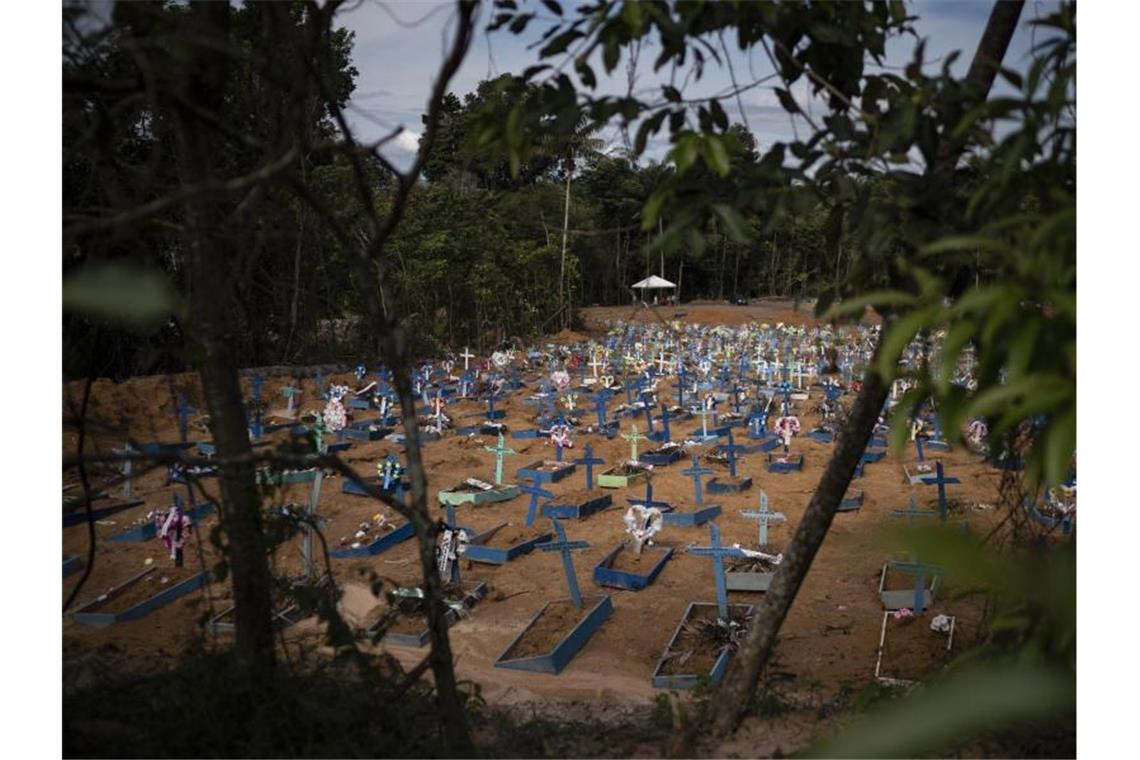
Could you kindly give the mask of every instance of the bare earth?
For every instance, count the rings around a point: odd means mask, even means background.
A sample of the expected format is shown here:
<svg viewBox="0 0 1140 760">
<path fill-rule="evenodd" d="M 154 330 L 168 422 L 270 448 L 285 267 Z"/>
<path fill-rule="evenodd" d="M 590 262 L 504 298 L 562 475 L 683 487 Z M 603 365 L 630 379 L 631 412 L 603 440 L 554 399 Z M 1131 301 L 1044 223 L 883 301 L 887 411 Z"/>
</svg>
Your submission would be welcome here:
<svg viewBox="0 0 1140 760">
<path fill-rule="evenodd" d="M 689 601 L 715 602 L 712 561 L 684 552 L 685 547 L 709 544 L 709 528 L 663 528 L 654 543 L 677 549 L 654 584 L 639 593 L 600 588 L 592 582 L 592 568 L 625 537 L 622 519 L 627 496 L 642 496 L 644 485 L 612 491 L 615 506 L 581 521 L 564 521 L 569 539 L 589 541 L 590 547 L 572 555 L 583 594 L 609 593 L 615 611 L 563 672 L 555 676 L 493 668 L 494 661 L 545 602 L 567 596 L 560 554 L 534 551 L 500 567 L 464 562 L 463 581 L 488 581 L 490 594 L 449 631 L 460 677 L 481 682 L 485 699 L 500 705 L 587 703 L 590 716 L 603 718 L 645 708 L 656 693 L 649 678 Z M 903 508 L 912 492 L 922 506 L 936 506 L 936 489 L 906 485 L 901 466 L 915 462 L 914 449 L 866 467 L 866 476 L 853 484 L 867 493 L 862 510 L 837 516 L 781 632 L 776 666 L 794 693 L 826 702 L 845 689 L 857 691 L 872 682 L 883 612 L 876 592 L 883 561 L 900 553 L 884 542 L 890 510 Z M 142 670 L 162 666 L 202 633 L 201 620 L 224 609 L 229 587 L 214 583 L 134 622 L 96 629 L 63 619 L 63 658 L 90 652 L 121 653 L 117 667 Z M 770 528 L 769 551 L 782 550 L 795 530 L 833 448 L 799 436 L 791 449 L 806 456 L 802 473 L 768 474 L 762 454 L 745 455 L 737 472 L 754 480 L 751 490 L 705 499 L 722 505 L 722 542 L 754 547 L 758 528 L 739 511 L 756 508 L 759 488 L 768 493 L 772 510 L 785 513 L 789 522 Z M 194 376 L 136 378 L 120 384 L 101 379 L 93 388 L 90 416 L 108 425 L 128 429 L 140 441 L 177 441 L 175 402 L 181 390 L 194 405 L 200 397 Z M 110 543 L 101 540 L 154 509 L 167 507 L 175 491 L 185 498 L 185 485 L 167 486 L 164 470 L 136 476 L 134 494 L 146 504 L 108 518 L 115 525 L 100 525 L 94 570 L 76 606 L 143 569 L 146 558 L 165 568 L 170 562 L 160 542 Z M 767 721 L 753 720 L 729 743 L 705 749 L 714 754 L 762 755 L 795 750 L 824 728 L 812 710 Z M 470 476 L 492 479 L 495 461 L 481 446 L 495 444 L 488 435 L 477 445 L 451 435 L 424 448 L 431 495 Z M 375 605 L 361 576 L 369 571 L 407 586 L 419 583 L 414 539 L 373 558 L 332 561 L 334 572 L 363 609 Z M 975 531 L 984 529 L 993 513 L 969 508 L 995 501 L 1000 473 L 961 448 L 942 456 L 948 473 L 963 479 L 948 495 L 967 504 L 965 514 Z M 811 305 L 774 302 L 745 308 L 716 304 L 658 308 L 659 317 L 670 321 L 677 310 L 693 322 L 739 324 L 749 321 L 810 323 Z M 319 512 L 341 527 L 389 512 L 376 502 L 342 493 L 338 477 L 324 480 Z M 456 509 L 459 524 L 481 530 L 509 521 L 501 533 L 514 533 L 524 520 L 529 499 L 525 494 L 507 502 Z M 956 615 L 955 650 L 975 640 L 980 611 L 972 602 L 953 600 L 953 589 L 943 588 L 918 627 L 940 612 Z M 653 494 L 683 510 L 692 508 L 693 481 L 681 474 L 687 459 L 655 471 Z M 386 441 L 356 443 L 343 456 L 363 476 L 374 476 L 377 461 L 400 448 Z M 577 436 L 565 458 L 577 458 L 588 439 L 608 466 L 628 458 L 629 445 L 622 437 Z M 503 481 L 511 483 L 518 467 L 554 454 L 546 440 L 511 440 L 518 455 L 506 458 Z M 592 331 L 606 319 L 657 319 L 650 311 L 618 306 L 586 309 L 583 320 Z M 924 656 L 924 649 L 898 646 L 892 653 L 891 668 L 913 677 L 939 665 L 904 658 Z M 206 537 L 218 516 L 205 519 L 186 548 L 188 557 L 202 550 L 208 567 L 217 561 Z M 87 554 L 87 528 L 80 526 L 63 529 L 63 556 Z M 531 410 L 516 397 L 505 404 L 510 429 L 533 428 Z M 279 571 L 300 569 L 297 539 L 282 545 L 275 558 Z M 581 467 L 570 478 L 543 486 L 559 496 L 583 489 L 585 477 Z M 290 377 L 266 378 L 261 395 L 275 407 Z M 458 421 L 485 410 L 482 404 L 468 401 L 449 406 L 447 414 Z M 122 434 L 94 436 L 94 447 L 103 453 L 124 443 Z M 423 657 L 423 650 L 389 647 L 409 667 Z M 317 410 L 313 381 L 303 381 L 302 409 Z M 286 642 L 311 635 L 313 626 L 302 623 L 284 631 Z M 309 483 L 288 488 L 285 497 L 300 502 L 308 499 Z M 82 383 L 64 386 L 64 404 L 81 396 Z M 730 602 L 758 603 L 760 594 L 733 592 Z M 63 429 L 63 450 L 74 452 L 76 431 Z M 64 598 L 75 588 L 80 572 L 63 579 Z M 817 422 L 814 414 L 800 414 L 805 432 Z M 191 440 L 208 440 L 205 429 L 191 429 Z M 206 479 L 205 490 L 217 498 L 217 480 Z M 354 377 L 329 377 L 353 386 Z M 534 526 L 545 531 L 550 524 L 542 519 Z M 814 393 L 803 410 L 819 403 Z M 335 547 L 340 535 L 327 536 Z"/>
</svg>

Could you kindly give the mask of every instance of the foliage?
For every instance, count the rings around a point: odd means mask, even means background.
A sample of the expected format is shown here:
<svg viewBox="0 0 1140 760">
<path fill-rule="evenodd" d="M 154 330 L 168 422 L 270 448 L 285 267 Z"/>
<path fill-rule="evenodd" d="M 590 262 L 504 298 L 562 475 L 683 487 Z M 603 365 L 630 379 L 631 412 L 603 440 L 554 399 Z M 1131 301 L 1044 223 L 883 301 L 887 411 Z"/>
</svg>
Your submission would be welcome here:
<svg viewBox="0 0 1140 760">
<path fill-rule="evenodd" d="M 899 348 L 921 334 L 938 334 L 938 356 L 913 373 L 918 384 L 896 409 L 893 428 L 905 428 L 904 417 L 929 398 L 936 402 L 946 435 L 959 442 L 967 420 L 977 417 L 987 419 L 991 451 L 1002 451 L 1019 427 L 1032 421 L 1036 432 L 1026 461 L 1031 482 L 1063 483 L 1068 478 L 1076 443 L 1076 245 L 1075 22 L 1070 5 L 1060 11 L 1038 23 L 1055 35 L 1039 43 L 1036 56 L 1025 79 L 1009 71 L 1008 78 L 1021 84 L 1020 97 L 995 99 L 965 115 L 955 128 L 956 134 L 979 133 L 987 150 L 979 153 L 969 167 L 969 191 L 963 194 L 960 215 L 962 233 L 943 236 L 920 246 L 910 262 L 902 266 L 920 287 L 915 295 L 872 293 L 831 313 L 851 313 L 871 304 L 885 309 L 890 301 L 910 307 L 909 313 L 886 332 L 884 340 Z M 967 348 L 973 348 L 976 389 L 955 381 Z M 996 144 L 990 144 L 987 125 L 1000 120 L 1016 126 Z M 985 269 L 987 284 L 962 282 L 963 272 Z M 894 371 L 887 354 L 880 369 Z"/>
</svg>

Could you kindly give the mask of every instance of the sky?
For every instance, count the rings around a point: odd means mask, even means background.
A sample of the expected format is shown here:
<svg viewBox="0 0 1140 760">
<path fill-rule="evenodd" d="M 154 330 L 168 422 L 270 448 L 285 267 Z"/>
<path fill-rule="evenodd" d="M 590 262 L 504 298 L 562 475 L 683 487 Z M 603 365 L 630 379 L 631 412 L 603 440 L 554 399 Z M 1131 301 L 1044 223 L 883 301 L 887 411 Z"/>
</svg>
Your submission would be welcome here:
<svg viewBox="0 0 1140 760">
<path fill-rule="evenodd" d="M 340 12 L 338 22 L 355 32 L 353 63 L 359 72 L 349 111 L 351 125 L 363 140 L 376 140 L 400 126 L 407 130 L 385 147 L 384 154 L 399 168 L 409 167 L 417 145 L 428 94 L 454 30 L 454 3 L 431 0 L 354 0 Z M 956 75 L 964 75 L 993 5 L 989 0 L 925 0 L 907 3 L 909 13 L 919 17 L 913 26 L 926 41 L 926 73 L 936 72 L 944 56 L 957 49 L 963 53 L 951 68 Z M 480 81 L 506 73 L 517 73 L 538 62 L 537 51 L 526 49 L 556 19 L 536 0 L 519 5 L 540 15 L 520 37 L 506 31 L 486 32 L 490 9 L 484 4 L 473 44 L 449 89 L 458 95 L 473 91 Z M 740 104 L 734 98 L 722 101 L 731 121 L 745 121 L 762 149 L 776 141 L 789 142 L 795 138 L 794 127 L 769 85 L 759 85 L 742 94 Z M 1026 21 L 1049 14 L 1056 3 L 1029 0 L 1005 61 L 1006 66 L 1024 72 L 1034 33 Z M 729 70 L 710 62 L 701 81 L 682 88 L 686 98 L 726 91 L 732 86 Z M 733 50 L 732 61 L 738 83 L 749 82 L 773 73 L 762 50 L 750 57 Z M 667 66 L 656 76 L 650 66 L 655 55 L 643 52 L 634 92 L 659 93 L 659 85 L 670 80 Z M 599 80 L 598 93 L 623 95 L 628 87 L 625 55 L 612 77 L 605 77 L 600 62 L 591 62 Z M 915 41 L 908 37 L 890 41 L 884 65 L 901 69 L 912 60 Z M 791 90 L 810 114 L 813 108 L 805 77 L 801 78 Z M 664 136 L 650 142 L 645 157 L 660 160 L 667 149 Z M 624 145 L 616 127 L 601 133 L 611 149 Z M 801 121 L 798 125 L 800 135 L 806 135 L 808 127 Z M 564 1 L 562 6 L 571 12 L 572 4 Z M 999 80 L 995 93 L 1005 84 Z"/>
</svg>

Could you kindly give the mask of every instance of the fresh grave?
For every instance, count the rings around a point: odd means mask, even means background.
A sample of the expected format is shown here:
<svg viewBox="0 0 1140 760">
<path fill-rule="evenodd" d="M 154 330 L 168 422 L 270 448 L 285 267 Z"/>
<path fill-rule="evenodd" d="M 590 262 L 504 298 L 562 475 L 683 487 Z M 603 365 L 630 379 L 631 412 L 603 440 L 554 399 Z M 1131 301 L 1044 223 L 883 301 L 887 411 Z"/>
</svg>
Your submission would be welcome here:
<svg viewBox="0 0 1140 760">
<path fill-rule="evenodd" d="M 929 620 L 912 614 L 909 609 L 904 608 L 894 612 L 883 612 L 879 646 L 874 674 L 877 681 L 889 685 L 909 685 L 917 682 L 926 675 L 948 663 L 953 656 L 956 617 L 943 614 L 936 615 Z"/>
<path fill-rule="evenodd" d="M 519 494 L 520 490 L 518 486 L 513 484 L 503 484 L 502 477 L 504 455 L 515 455 L 514 450 L 505 446 L 503 434 L 499 431 L 497 446 L 484 446 L 485 450 L 496 455 L 495 480 L 494 486 L 476 478 L 468 478 L 456 486 L 439 492 L 438 498 L 441 503 L 458 505 L 465 503 L 479 504 L 510 500 Z"/>
<path fill-rule="evenodd" d="M 693 479 L 695 497 L 693 509 L 688 511 L 675 509 L 664 514 L 664 524 L 685 527 L 695 527 L 709 521 L 721 513 L 721 507 L 717 504 L 705 504 L 703 500 L 702 477 L 706 475 L 711 475 L 714 471 L 710 468 L 702 467 L 698 455 L 692 455 L 692 466 L 681 472 Z"/>
<path fill-rule="evenodd" d="M 751 620 L 752 605 L 728 604 L 724 568 L 724 557 L 743 557 L 743 551 L 736 547 L 725 547 L 720 544 L 720 531 L 715 522 L 710 522 L 710 547 L 690 547 L 690 553 L 708 556 L 713 559 L 716 596 L 716 604 L 690 602 L 683 617 L 674 631 L 652 674 L 652 685 L 656 688 L 686 689 L 694 687 L 704 678 L 715 686 L 723 679 L 730 659 L 743 639 Z"/>
<path fill-rule="evenodd" d="M 613 607 L 609 595 L 603 595 L 583 598 L 580 592 L 571 556 L 572 551 L 586 548 L 590 545 L 584 541 L 569 541 L 561 524 L 556 518 L 551 518 L 558 540 L 539 545 L 543 551 L 557 551 L 561 553 L 570 598 L 551 601 L 545 604 L 508 646 L 495 663 L 495 667 L 558 674 L 585 645 L 606 619 L 612 615 Z"/>
<path fill-rule="evenodd" d="M 786 516 L 780 512 L 770 512 L 768 496 L 762 489 L 759 494 L 759 511 L 741 511 L 741 515 L 758 522 L 758 536 L 757 551 L 739 547 L 745 556 L 732 559 L 725 573 L 726 586 L 729 591 L 765 592 L 769 589 L 777 566 L 783 561 L 783 555 L 766 552 L 769 548 L 768 537 L 769 525 L 786 523 Z"/>
<path fill-rule="evenodd" d="M 196 567 L 162 568 L 152 565 L 76 609 L 71 616 L 77 622 L 99 627 L 142 618 L 155 610 L 205 585 L 208 580 L 208 572 Z"/>
<path fill-rule="evenodd" d="M 629 539 L 613 549 L 594 568 L 594 579 L 597 584 L 630 590 L 641 590 L 652 584 L 673 554 L 672 547 L 654 547 L 651 540 L 662 528 L 664 515 L 661 509 L 634 504 L 627 511 L 623 519 Z"/>
</svg>

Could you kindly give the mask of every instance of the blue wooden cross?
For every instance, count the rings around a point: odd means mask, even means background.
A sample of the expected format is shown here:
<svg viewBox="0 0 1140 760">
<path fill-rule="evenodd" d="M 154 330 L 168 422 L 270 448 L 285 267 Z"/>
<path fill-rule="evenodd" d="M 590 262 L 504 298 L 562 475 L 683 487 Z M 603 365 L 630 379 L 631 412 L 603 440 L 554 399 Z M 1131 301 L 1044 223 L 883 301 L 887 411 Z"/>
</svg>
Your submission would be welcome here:
<svg viewBox="0 0 1140 760">
<path fill-rule="evenodd" d="M 762 548 L 768 545 L 768 528 L 770 523 L 786 523 L 786 517 L 782 512 L 769 512 L 769 503 L 767 495 L 762 489 L 759 494 L 760 511 L 741 511 L 741 515 L 747 518 L 757 520 L 759 524 L 758 545 Z"/>
<path fill-rule="evenodd" d="M 584 448 L 584 457 L 574 460 L 576 464 L 584 465 L 586 472 L 586 486 L 587 490 L 593 490 L 593 465 L 605 463 L 603 458 L 593 456 L 592 444 L 587 443 Z"/>
<path fill-rule="evenodd" d="M 260 404 L 254 408 L 254 419 L 251 428 L 252 437 L 255 439 L 260 438 L 262 434 L 262 425 Z"/>
<path fill-rule="evenodd" d="M 186 443 L 188 435 L 188 417 L 190 409 L 183 395 L 179 395 L 177 407 L 178 422 L 181 442 Z"/>
<path fill-rule="evenodd" d="M 663 434 L 661 440 L 666 443 L 671 442 L 671 437 L 669 421 L 670 420 L 668 407 L 662 404 L 662 410 L 661 419 Z"/>
<path fill-rule="evenodd" d="M 490 421 L 502 416 L 502 410 L 497 415 L 494 405 L 496 395 L 493 391 L 488 398 L 488 412 L 486 412 L 486 416 Z"/>
<path fill-rule="evenodd" d="M 745 447 L 734 443 L 731 428 L 728 432 L 729 444 L 724 444 L 719 447 L 722 451 L 726 453 L 731 478 L 737 478 L 737 470 L 738 452 L 743 451 Z"/>
<path fill-rule="evenodd" d="M 692 547 L 688 549 L 688 553 L 713 557 L 718 611 L 719 620 L 727 620 L 729 616 L 725 575 L 723 561 L 725 556 L 736 557 L 742 557 L 746 556 L 740 548 L 734 547 L 723 547 L 720 543 L 720 530 L 714 521 L 709 522 L 711 546 L 707 547 Z"/>
<path fill-rule="evenodd" d="M 678 371 L 677 370 L 678 383 L 674 385 L 678 393 L 678 406 L 684 407 L 684 391 L 686 380 L 685 381 L 686 375 L 683 362 L 679 362 Z"/>
<path fill-rule="evenodd" d="M 961 484 L 960 478 L 954 477 L 948 477 L 944 476 L 943 462 L 940 460 L 936 462 L 936 476 L 922 477 L 921 480 L 925 485 L 936 485 L 938 489 L 939 512 L 941 520 L 946 521 L 948 514 L 948 506 L 946 495 L 945 486 L 951 484 Z"/>
<path fill-rule="evenodd" d="M 790 397 L 792 390 L 791 384 L 786 379 L 777 386 L 778 392 L 784 395 L 783 407 L 785 415 L 790 408 Z"/>
<path fill-rule="evenodd" d="M 750 436 L 754 438 L 760 438 L 765 436 L 766 432 L 766 428 L 767 414 L 765 410 L 761 409 L 753 412 L 748 421 L 750 428 Z"/>
<path fill-rule="evenodd" d="M 912 552 L 912 560 L 908 562 L 892 561 L 890 566 L 901 572 L 913 573 L 915 580 L 915 594 L 913 610 L 916 615 L 921 615 L 925 608 L 925 578 L 927 571 L 931 569 L 928 565 L 915 560 Z"/>
<path fill-rule="evenodd" d="M 711 475 L 714 471 L 710 468 L 700 466 L 699 456 L 693 454 L 692 459 L 692 468 L 680 471 L 684 474 L 689 476 L 693 479 L 695 491 L 695 502 L 698 506 L 703 504 L 702 484 L 701 477 L 705 475 Z"/>
<path fill-rule="evenodd" d="M 260 374 L 255 372 L 251 378 L 251 388 L 252 398 L 256 401 L 260 401 L 261 397 L 261 390 L 263 382 L 263 378 Z"/>
<path fill-rule="evenodd" d="M 893 510 L 889 516 L 895 519 L 905 519 L 911 527 L 916 519 L 933 517 L 939 514 L 933 511 L 918 508 L 915 497 L 912 494 L 908 499 L 907 508 L 902 510 Z"/>
<path fill-rule="evenodd" d="M 318 369 L 316 373 L 316 377 L 315 379 L 318 398 L 326 399 L 325 379 L 322 371 Z"/>
<path fill-rule="evenodd" d="M 553 499 L 555 494 L 544 489 L 535 482 L 525 482 L 519 486 L 519 490 L 530 495 L 530 499 L 525 526 L 529 528 L 533 525 L 537 510 L 537 502 L 540 497 L 546 499 Z"/>
<path fill-rule="evenodd" d="M 596 413 L 599 427 L 604 427 L 606 423 L 606 399 L 609 397 L 600 390 L 594 397 Z"/>
<path fill-rule="evenodd" d="M 652 407 L 647 402 L 643 409 L 645 415 L 647 426 L 647 435 L 652 437 L 654 433 L 652 417 Z"/>
<path fill-rule="evenodd" d="M 652 482 L 647 479 L 645 484 L 646 490 L 644 499 L 629 499 L 630 503 L 642 505 L 645 509 L 656 508 L 664 510 L 672 508 L 668 502 L 653 500 L 653 489 Z"/>
<path fill-rule="evenodd" d="M 557 540 L 549 542 L 538 544 L 539 549 L 545 551 L 557 551 L 561 552 L 570 598 L 576 608 L 582 608 L 582 600 L 571 556 L 571 551 L 590 547 L 589 543 L 585 541 L 569 541 L 561 524 L 557 518 L 550 518 L 557 534 Z"/>
<path fill-rule="evenodd" d="M 917 461 L 921 463 L 925 461 L 924 448 L 924 438 L 920 435 L 915 435 L 915 443 L 917 455 Z"/>
</svg>

